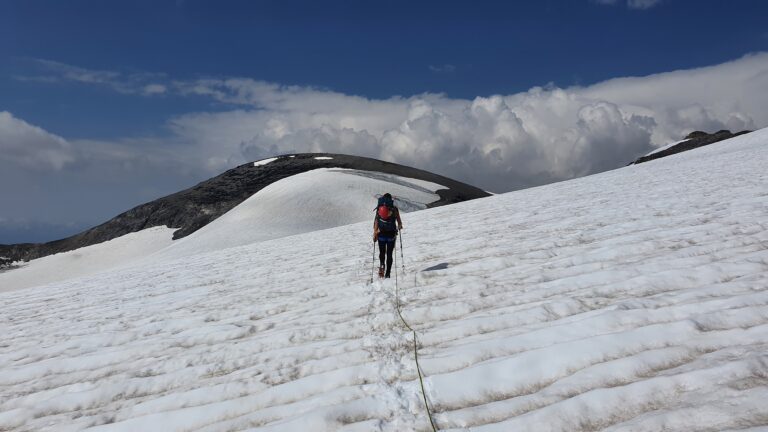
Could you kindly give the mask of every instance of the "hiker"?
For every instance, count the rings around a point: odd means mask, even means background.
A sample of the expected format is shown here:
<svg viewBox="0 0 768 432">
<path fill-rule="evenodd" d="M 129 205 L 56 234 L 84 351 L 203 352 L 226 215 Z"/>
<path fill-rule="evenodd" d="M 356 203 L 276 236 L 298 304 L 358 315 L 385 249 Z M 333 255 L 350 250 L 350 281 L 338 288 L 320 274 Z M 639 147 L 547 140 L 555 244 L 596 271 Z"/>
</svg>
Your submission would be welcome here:
<svg viewBox="0 0 768 432">
<path fill-rule="evenodd" d="M 390 278 L 390 273 L 393 261 L 393 254 L 395 246 L 395 240 L 398 233 L 403 227 L 398 208 L 394 204 L 391 194 L 386 193 L 379 199 L 373 226 L 374 232 L 374 242 L 378 241 L 380 262 L 379 277 Z M 386 268 L 385 265 L 385 255 L 386 257 Z"/>
</svg>

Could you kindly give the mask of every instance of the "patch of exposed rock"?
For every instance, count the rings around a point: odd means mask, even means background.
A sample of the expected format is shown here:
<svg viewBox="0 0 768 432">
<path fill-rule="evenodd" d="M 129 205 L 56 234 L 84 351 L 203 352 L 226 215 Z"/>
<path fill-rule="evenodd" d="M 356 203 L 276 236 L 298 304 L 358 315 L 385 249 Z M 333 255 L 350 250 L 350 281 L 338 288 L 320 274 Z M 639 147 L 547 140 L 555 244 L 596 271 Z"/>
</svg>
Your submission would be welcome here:
<svg viewBox="0 0 768 432">
<path fill-rule="evenodd" d="M 752 131 L 742 131 L 734 134 L 727 130 L 721 130 L 712 134 L 700 131 L 696 131 L 692 132 L 685 137 L 685 140 L 677 144 L 666 149 L 643 156 L 630 164 L 637 164 L 661 158 L 708 145 L 751 132 Z"/>
</svg>

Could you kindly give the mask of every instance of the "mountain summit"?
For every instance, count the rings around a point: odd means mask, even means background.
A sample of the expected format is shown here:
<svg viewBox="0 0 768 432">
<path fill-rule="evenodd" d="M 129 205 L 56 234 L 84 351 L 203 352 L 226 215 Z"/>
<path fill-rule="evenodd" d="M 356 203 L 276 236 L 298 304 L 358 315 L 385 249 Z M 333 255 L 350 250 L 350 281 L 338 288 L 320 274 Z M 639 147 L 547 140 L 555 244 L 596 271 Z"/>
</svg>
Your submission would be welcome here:
<svg viewBox="0 0 768 432">
<path fill-rule="evenodd" d="M 175 229 L 173 239 L 184 238 L 216 219 L 264 188 L 283 179 L 312 170 L 326 168 L 349 169 L 381 176 L 403 177 L 430 182 L 440 185 L 433 200 L 422 204 L 422 208 L 433 207 L 488 196 L 487 192 L 472 186 L 426 171 L 370 158 L 339 154 L 306 153 L 281 156 L 238 166 L 188 189 L 133 208 L 100 225 L 73 236 L 61 240 L 37 244 L 0 245 L 0 256 L 7 261 L 27 261 L 100 243 L 149 228 L 164 226 Z M 331 224 L 324 228 L 329 228 L 337 224 Z"/>
<path fill-rule="evenodd" d="M 267 159 L 242 165 L 188 189 L 134 208 L 96 227 L 69 238 L 48 243 L 0 246 L 0 257 L 5 257 L 7 270 L 11 262 L 17 263 L 0 276 L 0 286 L 4 289 L 18 289 L 65 280 L 132 264 L 139 260 L 184 257 L 368 220 L 372 222 L 376 198 L 386 192 L 393 194 L 398 207 L 405 213 L 490 195 L 477 188 L 426 171 L 368 158 L 335 154 L 294 154 Z"/>
</svg>

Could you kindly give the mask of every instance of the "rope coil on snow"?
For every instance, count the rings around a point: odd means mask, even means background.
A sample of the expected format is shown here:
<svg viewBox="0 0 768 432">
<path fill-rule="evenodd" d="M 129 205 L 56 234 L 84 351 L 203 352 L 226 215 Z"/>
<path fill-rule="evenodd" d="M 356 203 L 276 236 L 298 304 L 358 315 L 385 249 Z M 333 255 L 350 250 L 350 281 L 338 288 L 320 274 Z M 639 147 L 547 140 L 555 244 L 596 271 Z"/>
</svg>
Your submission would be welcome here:
<svg viewBox="0 0 768 432">
<path fill-rule="evenodd" d="M 424 383 L 423 375 L 418 358 L 417 332 L 407 323 L 402 314 L 399 293 L 398 274 L 397 269 L 396 254 L 394 254 L 395 261 L 394 265 L 395 269 L 396 304 L 396 310 L 401 321 L 406 328 L 412 332 L 414 356 L 423 399 L 427 413 L 433 432 L 437 432 L 438 430 L 433 419 L 433 415 L 427 399 Z M 401 255 L 402 253 L 402 242 L 401 244 Z"/>
</svg>

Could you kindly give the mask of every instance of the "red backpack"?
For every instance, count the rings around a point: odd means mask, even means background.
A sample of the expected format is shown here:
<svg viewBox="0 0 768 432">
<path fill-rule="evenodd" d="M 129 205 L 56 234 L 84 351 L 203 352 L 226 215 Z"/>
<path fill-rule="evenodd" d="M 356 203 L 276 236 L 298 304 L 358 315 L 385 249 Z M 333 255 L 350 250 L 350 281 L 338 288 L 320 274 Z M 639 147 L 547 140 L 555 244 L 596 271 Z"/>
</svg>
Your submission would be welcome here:
<svg viewBox="0 0 768 432">
<path fill-rule="evenodd" d="M 396 208 L 392 202 L 380 202 L 377 209 L 377 220 L 379 231 L 387 233 L 397 233 L 396 216 Z"/>
<path fill-rule="evenodd" d="M 389 219 L 390 215 L 391 217 L 392 211 L 388 206 L 384 205 L 380 205 L 378 208 L 378 215 L 380 219 L 385 219 L 383 220 Z"/>
</svg>

